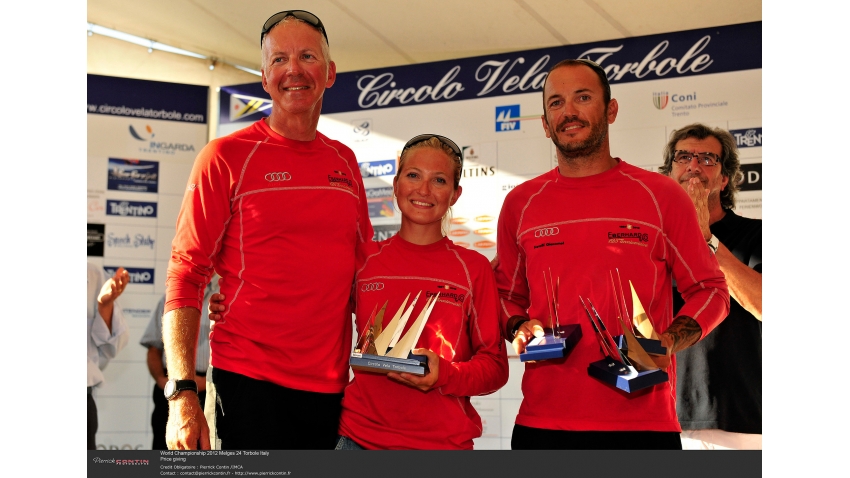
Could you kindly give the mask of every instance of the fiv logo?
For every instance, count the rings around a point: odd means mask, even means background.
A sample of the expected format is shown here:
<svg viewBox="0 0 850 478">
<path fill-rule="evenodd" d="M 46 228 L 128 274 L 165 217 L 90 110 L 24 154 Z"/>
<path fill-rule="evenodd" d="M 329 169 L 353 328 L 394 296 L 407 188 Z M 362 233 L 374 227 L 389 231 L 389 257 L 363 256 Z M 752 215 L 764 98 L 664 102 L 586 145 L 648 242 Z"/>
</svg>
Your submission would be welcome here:
<svg viewBox="0 0 850 478">
<path fill-rule="evenodd" d="M 519 121 L 520 115 L 520 105 L 516 104 L 517 105 L 499 106 L 495 108 L 495 132 L 513 131 L 521 129 Z"/>
</svg>

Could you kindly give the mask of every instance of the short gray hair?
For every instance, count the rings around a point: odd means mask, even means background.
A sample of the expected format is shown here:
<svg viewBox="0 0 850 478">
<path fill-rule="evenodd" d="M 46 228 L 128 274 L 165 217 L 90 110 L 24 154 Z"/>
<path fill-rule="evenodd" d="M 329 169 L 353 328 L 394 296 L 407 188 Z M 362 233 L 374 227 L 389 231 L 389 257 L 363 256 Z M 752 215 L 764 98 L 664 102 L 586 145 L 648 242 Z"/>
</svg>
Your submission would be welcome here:
<svg viewBox="0 0 850 478">
<path fill-rule="evenodd" d="M 290 15 L 286 17 L 270 28 L 266 35 L 266 36 L 275 28 L 282 24 L 295 21 L 303 23 L 314 29 L 321 34 L 321 31 L 314 26 L 304 20 L 302 20 Z M 332 61 L 328 43 L 324 35 L 321 35 L 321 47 L 323 56 L 327 66 Z M 261 47 L 261 70 L 264 70 L 266 66 L 265 61 L 265 56 Z"/>
</svg>

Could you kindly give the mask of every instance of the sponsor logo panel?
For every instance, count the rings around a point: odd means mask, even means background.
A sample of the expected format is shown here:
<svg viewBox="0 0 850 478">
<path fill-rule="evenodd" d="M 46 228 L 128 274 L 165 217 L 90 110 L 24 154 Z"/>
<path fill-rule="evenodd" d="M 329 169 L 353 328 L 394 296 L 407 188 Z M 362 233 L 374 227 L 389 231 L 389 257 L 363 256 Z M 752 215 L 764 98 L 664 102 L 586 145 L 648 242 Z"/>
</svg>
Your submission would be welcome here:
<svg viewBox="0 0 850 478">
<path fill-rule="evenodd" d="M 87 256 L 98 257 L 103 257 L 104 253 L 105 229 L 105 224 L 97 224 L 87 223 Z"/>
<path fill-rule="evenodd" d="M 107 189 L 111 190 L 158 193 L 159 168 L 159 162 L 153 161 L 130 159 L 108 158 L 108 166 Z"/>
<path fill-rule="evenodd" d="M 394 224 L 389 225 L 373 225 L 373 232 L 374 230 L 373 240 L 377 242 L 385 240 L 390 238 L 396 234 L 400 230 L 400 225 Z"/>
<path fill-rule="evenodd" d="M 363 178 L 385 176 L 394 176 L 396 173 L 396 159 L 390 159 L 388 160 L 384 160 L 363 162 L 359 164 L 360 171 Z"/>
<path fill-rule="evenodd" d="M 131 284 L 154 284 L 154 268 L 144 268 L 124 267 L 127 271 L 129 275 Z M 109 277 L 113 277 L 118 269 L 118 266 L 104 266 L 104 269 Z"/>
<path fill-rule="evenodd" d="M 244 118 L 260 113 L 267 117 L 273 104 L 270 99 L 257 97 L 234 93 L 230 95 L 229 121 L 233 122 L 243 120 Z"/>
<path fill-rule="evenodd" d="M 520 105 L 516 104 L 517 105 L 497 106 L 495 109 L 495 132 L 514 131 L 520 129 L 519 116 L 520 118 Z"/>
<path fill-rule="evenodd" d="M 492 241 L 486 240 L 482 240 L 484 241 L 478 241 L 474 243 L 475 248 L 484 249 L 494 248 L 496 245 L 496 243 Z"/>
<path fill-rule="evenodd" d="M 395 216 L 393 200 L 393 188 L 389 186 L 385 187 L 371 188 L 366 189 L 367 204 L 370 218 L 391 217 Z"/>
<path fill-rule="evenodd" d="M 193 153 L 196 151 L 194 145 L 171 140 L 167 138 L 157 137 L 155 130 L 149 124 L 141 125 L 129 124 L 128 131 L 131 137 L 137 141 L 142 143 L 138 149 L 140 153 L 155 154 L 174 155 L 178 152 L 185 153 Z"/>
<path fill-rule="evenodd" d="M 738 148 L 761 147 L 762 145 L 762 127 L 753 128 L 730 130 L 730 132 L 735 139 Z"/>
<path fill-rule="evenodd" d="M 699 110 L 729 106 L 728 101 L 708 98 L 703 98 L 697 91 L 683 92 L 676 92 L 670 93 L 666 91 L 660 92 L 652 92 L 652 102 L 656 109 L 663 110 L 669 106 L 671 114 L 675 117 L 682 116 L 689 116 L 691 112 Z"/>
<path fill-rule="evenodd" d="M 157 203 L 153 202 L 128 201 L 118 200 L 107 200 L 106 205 L 106 214 L 111 216 L 157 218 Z"/>
<path fill-rule="evenodd" d="M 741 164 L 741 172 L 744 174 L 740 185 L 740 191 L 762 191 L 762 163 L 755 163 L 753 164 Z"/>
<path fill-rule="evenodd" d="M 352 128 L 351 131 L 355 142 L 360 142 L 367 141 L 371 133 L 371 129 L 373 124 L 372 119 L 366 118 L 361 119 L 353 120 L 350 123 Z"/>
</svg>

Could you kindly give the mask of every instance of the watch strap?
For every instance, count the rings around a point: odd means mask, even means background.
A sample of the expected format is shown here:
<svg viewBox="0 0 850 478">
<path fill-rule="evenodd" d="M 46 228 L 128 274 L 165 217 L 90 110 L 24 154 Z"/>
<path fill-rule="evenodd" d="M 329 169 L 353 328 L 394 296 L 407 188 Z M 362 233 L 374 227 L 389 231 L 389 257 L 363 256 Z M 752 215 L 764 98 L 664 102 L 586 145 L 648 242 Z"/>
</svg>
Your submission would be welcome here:
<svg viewBox="0 0 850 478">
<path fill-rule="evenodd" d="M 197 394 L 198 392 L 197 383 L 193 379 L 179 380 L 172 380 L 174 379 L 168 381 L 174 383 L 174 388 L 170 387 L 167 383 L 165 391 L 167 400 L 174 400 L 181 391 L 190 390 Z M 173 392 L 169 395 L 169 389 Z"/>
<path fill-rule="evenodd" d="M 712 236 L 707 240 L 707 244 L 709 248 L 713 254 L 716 254 L 717 250 L 719 246 L 719 241 L 717 237 L 712 234 Z"/>
</svg>

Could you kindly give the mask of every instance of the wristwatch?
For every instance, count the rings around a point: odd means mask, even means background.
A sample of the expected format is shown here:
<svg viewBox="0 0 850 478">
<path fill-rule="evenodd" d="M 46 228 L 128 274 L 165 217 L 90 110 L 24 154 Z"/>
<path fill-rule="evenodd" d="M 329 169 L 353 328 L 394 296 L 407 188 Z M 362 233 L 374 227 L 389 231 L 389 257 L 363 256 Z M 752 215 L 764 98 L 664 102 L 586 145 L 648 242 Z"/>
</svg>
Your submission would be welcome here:
<svg viewBox="0 0 850 478">
<path fill-rule="evenodd" d="M 174 400 L 180 392 L 186 390 L 191 390 L 197 394 L 198 392 L 196 383 L 193 379 L 183 380 L 169 379 L 164 386 L 164 395 L 167 400 Z"/>
<path fill-rule="evenodd" d="M 713 235 L 708 239 L 707 244 L 712 253 L 715 254 L 719 246 L 719 241 L 717 237 Z"/>
</svg>

